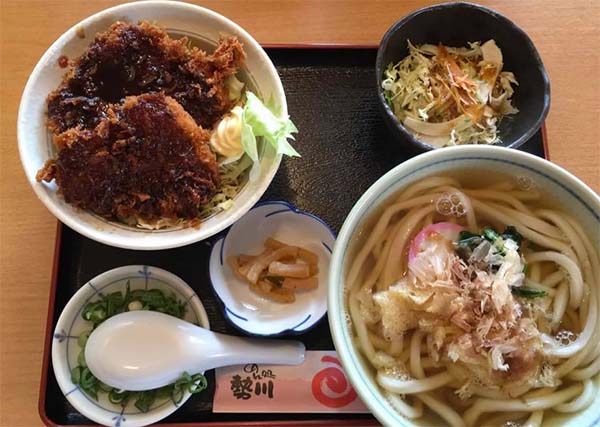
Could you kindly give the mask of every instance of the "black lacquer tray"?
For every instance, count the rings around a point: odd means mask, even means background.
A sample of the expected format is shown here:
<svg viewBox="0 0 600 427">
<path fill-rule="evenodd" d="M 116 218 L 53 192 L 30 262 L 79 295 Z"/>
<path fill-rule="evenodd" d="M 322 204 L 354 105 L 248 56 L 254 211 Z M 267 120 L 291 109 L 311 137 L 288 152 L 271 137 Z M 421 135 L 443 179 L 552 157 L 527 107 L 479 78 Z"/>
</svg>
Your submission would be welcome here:
<svg viewBox="0 0 600 427">
<path fill-rule="evenodd" d="M 289 112 L 300 132 L 294 145 L 303 154 L 300 159 L 284 159 L 274 181 L 261 200 L 284 200 L 323 219 L 337 232 L 354 204 L 367 188 L 388 170 L 418 153 L 408 151 L 408 146 L 393 138 L 385 126 L 377 103 L 374 70 L 376 51 L 374 47 L 330 46 L 308 47 L 304 46 L 268 47 L 267 52 L 277 67 L 286 93 Z M 62 309 L 79 287 L 98 274 L 121 265 L 143 264 L 161 267 L 181 277 L 198 293 L 207 311 L 213 331 L 239 335 L 226 321 L 209 282 L 208 268 L 211 240 L 175 249 L 149 252 L 118 249 L 95 242 L 59 223 L 49 308 L 39 406 L 40 416 L 47 425 L 88 425 L 93 423 L 78 413 L 68 402 L 58 387 L 51 365 L 50 338 Z M 192 396 L 185 405 L 162 422 L 171 425 L 282 425 L 330 425 L 371 424 L 375 421 L 369 414 L 279 414 L 275 413 L 243 414 L 213 413 L 214 371 L 208 371 L 207 376 L 209 388 L 200 394 Z M 332 350 L 333 345 L 326 317 L 310 331 L 293 339 L 301 339 L 309 350 Z M 546 155 L 543 129 L 519 149 L 542 156 Z"/>
</svg>

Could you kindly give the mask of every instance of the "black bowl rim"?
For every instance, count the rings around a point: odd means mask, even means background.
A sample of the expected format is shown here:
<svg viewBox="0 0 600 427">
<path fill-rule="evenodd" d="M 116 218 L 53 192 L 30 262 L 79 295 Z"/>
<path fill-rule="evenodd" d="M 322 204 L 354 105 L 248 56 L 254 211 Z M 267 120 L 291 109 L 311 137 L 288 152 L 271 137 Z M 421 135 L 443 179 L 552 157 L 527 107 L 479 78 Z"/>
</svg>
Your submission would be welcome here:
<svg viewBox="0 0 600 427">
<path fill-rule="evenodd" d="M 383 67 L 383 54 L 386 49 L 390 38 L 398 29 L 417 16 L 435 10 L 457 8 L 475 9 L 481 12 L 488 14 L 505 23 L 524 38 L 527 47 L 541 73 L 544 87 L 544 99 L 542 112 L 532 126 L 521 136 L 505 147 L 510 148 L 517 148 L 527 141 L 540 129 L 548 114 L 550 106 L 550 82 L 541 58 L 533 42 L 525 31 L 505 16 L 494 10 L 478 4 L 467 2 L 447 2 L 418 9 L 410 13 L 394 23 L 386 32 L 380 42 L 377 54 L 375 67 L 378 99 L 383 108 L 385 113 L 394 123 L 401 133 L 405 135 L 411 143 L 424 151 L 429 151 L 437 148 L 420 140 L 399 121 L 385 100 L 381 87 Z"/>
</svg>

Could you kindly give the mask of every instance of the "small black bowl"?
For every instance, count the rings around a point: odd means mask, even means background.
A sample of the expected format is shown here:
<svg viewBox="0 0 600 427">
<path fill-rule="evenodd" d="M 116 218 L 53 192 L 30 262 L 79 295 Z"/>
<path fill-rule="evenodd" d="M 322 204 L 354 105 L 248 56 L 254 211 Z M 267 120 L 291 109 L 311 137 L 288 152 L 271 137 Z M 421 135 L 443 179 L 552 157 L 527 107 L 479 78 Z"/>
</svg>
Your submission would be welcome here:
<svg viewBox="0 0 600 427">
<path fill-rule="evenodd" d="M 538 52 L 527 34 L 507 18 L 490 9 L 471 3 L 457 2 L 459 3 L 445 3 L 416 10 L 395 23 L 385 34 L 379 46 L 376 62 L 376 75 L 378 99 L 383 111 L 385 121 L 392 132 L 402 140 L 407 141 L 420 151 L 427 151 L 436 148 L 421 141 L 402 125 L 385 101 L 381 87 L 383 74 L 389 63 L 396 63 L 408 55 L 407 40 L 416 45 L 427 43 L 457 47 L 466 46 L 468 42 L 495 40 L 503 55 L 503 70 L 513 72 L 519 84 L 516 88 L 512 98 L 513 104 L 520 110 L 517 114 L 503 118 L 499 124 L 498 129 L 501 145 L 512 148 L 520 146 L 538 131 L 547 115 L 550 104 L 550 86 L 548 77 Z"/>
</svg>

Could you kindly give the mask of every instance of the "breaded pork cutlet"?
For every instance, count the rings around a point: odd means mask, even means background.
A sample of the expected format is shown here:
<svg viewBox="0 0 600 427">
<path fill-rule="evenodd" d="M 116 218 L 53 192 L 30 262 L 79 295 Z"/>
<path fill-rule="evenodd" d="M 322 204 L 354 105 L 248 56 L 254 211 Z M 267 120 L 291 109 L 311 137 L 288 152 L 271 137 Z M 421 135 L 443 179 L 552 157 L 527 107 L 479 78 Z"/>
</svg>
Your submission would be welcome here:
<svg viewBox="0 0 600 427">
<path fill-rule="evenodd" d="M 105 33 L 99 33 L 83 55 L 74 61 L 74 66 L 65 76 L 61 84 L 48 98 L 48 127 L 53 133 L 58 134 L 77 126 L 92 130 L 107 114 L 111 104 L 120 102 L 124 97 L 160 91 L 177 100 L 199 125 L 208 129 L 232 107 L 224 80 L 236 72 L 246 58 L 243 49 L 236 37 L 222 39 L 213 54 L 208 54 L 196 48 L 189 48 L 187 38 L 173 40 L 161 29 L 147 22 L 137 24 L 115 22 Z"/>
<path fill-rule="evenodd" d="M 59 151 L 57 159 L 49 161 L 38 174 L 38 181 L 55 179 L 65 200 L 78 207 L 90 210 L 108 219 L 123 221 L 132 224 L 141 219 L 147 223 L 154 223 L 159 220 L 197 219 L 202 210 L 202 206 L 208 202 L 216 191 L 219 183 L 219 175 L 216 159 L 209 146 L 209 132 L 196 125 L 192 117 L 172 98 L 160 93 L 127 97 L 122 104 L 110 107 L 94 129 L 72 128 L 54 138 Z"/>
</svg>

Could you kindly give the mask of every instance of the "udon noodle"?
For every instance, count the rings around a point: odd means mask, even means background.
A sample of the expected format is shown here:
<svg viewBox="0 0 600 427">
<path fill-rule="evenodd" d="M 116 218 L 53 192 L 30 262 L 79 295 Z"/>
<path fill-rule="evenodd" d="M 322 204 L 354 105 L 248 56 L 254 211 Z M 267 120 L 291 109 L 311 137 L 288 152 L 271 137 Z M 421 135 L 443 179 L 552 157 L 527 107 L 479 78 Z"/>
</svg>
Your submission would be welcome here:
<svg viewBox="0 0 600 427">
<path fill-rule="evenodd" d="M 504 425 L 509 421 L 515 425 L 540 426 L 548 410 L 564 413 L 580 411 L 589 406 L 598 392 L 592 380 L 600 371 L 600 350 L 599 305 L 600 263 L 597 245 L 570 214 L 548 208 L 538 191 L 508 178 L 499 184 L 474 187 L 463 186 L 459 180 L 449 176 L 436 176 L 419 181 L 396 195 L 362 228 L 347 275 L 348 305 L 356 344 L 376 372 L 376 380 L 392 407 L 404 417 L 414 419 L 422 417 L 426 411 L 435 413 L 451 426 Z"/>
</svg>

